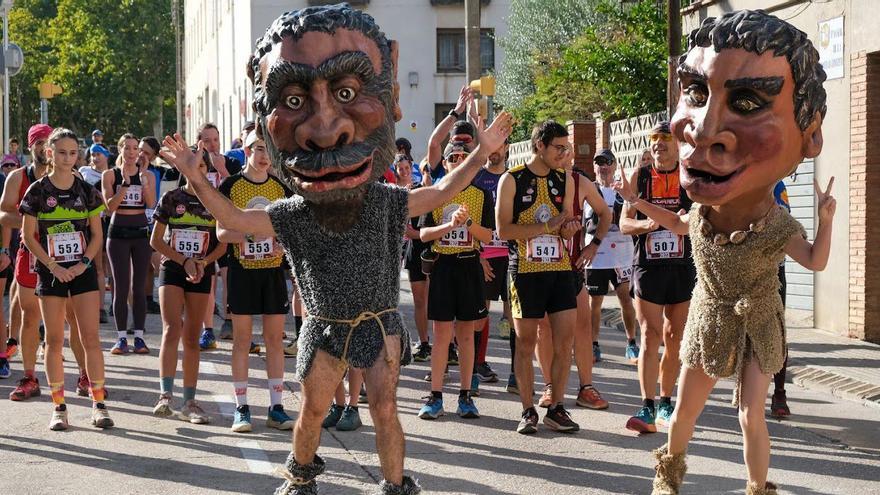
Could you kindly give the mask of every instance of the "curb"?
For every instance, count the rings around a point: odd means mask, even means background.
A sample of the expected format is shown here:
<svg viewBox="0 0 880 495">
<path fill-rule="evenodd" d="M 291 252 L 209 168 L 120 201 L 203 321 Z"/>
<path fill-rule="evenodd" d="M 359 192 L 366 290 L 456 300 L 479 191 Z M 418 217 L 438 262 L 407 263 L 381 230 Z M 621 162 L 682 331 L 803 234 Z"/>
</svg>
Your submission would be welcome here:
<svg viewBox="0 0 880 495">
<path fill-rule="evenodd" d="M 880 384 L 874 384 L 853 378 L 818 367 L 798 365 L 795 357 L 788 367 L 788 375 L 791 383 L 806 389 L 829 393 L 836 397 L 859 403 L 867 407 L 880 411 Z M 623 332 L 624 328 L 622 318 L 618 309 L 607 308 L 602 310 L 601 319 L 601 325 Z"/>
</svg>

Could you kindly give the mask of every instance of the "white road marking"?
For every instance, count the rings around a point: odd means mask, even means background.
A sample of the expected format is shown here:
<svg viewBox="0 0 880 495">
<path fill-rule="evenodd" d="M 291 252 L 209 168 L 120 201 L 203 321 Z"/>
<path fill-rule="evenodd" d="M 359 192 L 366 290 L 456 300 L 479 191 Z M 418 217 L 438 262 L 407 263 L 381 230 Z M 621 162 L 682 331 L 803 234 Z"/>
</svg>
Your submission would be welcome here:
<svg viewBox="0 0 880 495">
<path fill-rule="evenodd" d="M 200 374 L 217 374 L 218 370 L 213 362 L 205 361 L 200 361 L 199 370 Z"/>
<path fill-rule="evenodd" d="M 243 457 L 247 463 L 249 471 L 256 474 L 269 474 L 273 472 L 273 467 L 266 454 L 257 441 L 243 441 L 236 444 L 241 451 Z"/>
</svg>

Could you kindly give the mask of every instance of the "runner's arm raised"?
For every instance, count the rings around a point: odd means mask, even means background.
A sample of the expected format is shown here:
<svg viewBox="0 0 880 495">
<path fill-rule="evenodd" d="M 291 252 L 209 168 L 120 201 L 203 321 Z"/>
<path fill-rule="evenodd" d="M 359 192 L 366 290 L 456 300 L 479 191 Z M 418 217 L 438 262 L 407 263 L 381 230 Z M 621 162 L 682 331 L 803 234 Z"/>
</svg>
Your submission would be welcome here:
<svg viewBox="0 0 880 495">
<path fill-rule="evenodd" d="M 22 178 L 25 168 L 19 168 L 10 173 L 5 182 L 2 198 L 0 198 L 0 225 L 14 229 L 22 229 L 22 216 L 17 209 L 18 196 Z M 8 242 L 4 238 L 4 243 L 8 248 Z"/>
</svg>

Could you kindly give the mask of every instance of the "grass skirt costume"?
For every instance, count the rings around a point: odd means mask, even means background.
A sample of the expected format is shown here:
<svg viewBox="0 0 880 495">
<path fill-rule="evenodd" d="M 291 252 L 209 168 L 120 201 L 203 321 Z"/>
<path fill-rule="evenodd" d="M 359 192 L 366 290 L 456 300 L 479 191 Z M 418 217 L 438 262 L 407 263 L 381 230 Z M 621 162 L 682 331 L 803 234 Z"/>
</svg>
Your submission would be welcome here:
<svg viewBox="0 0 880 495">
<path fill-rule="evenodd" d="M 301 381 L 308 375 L 318 348 L 341 360 L 341 366 L 370 369 L 384 347 L 384 335 L 399 335 L 401 340 L 401 365 L 409 364 L 411 357 L 408 332 L 397 309 L 399 298 L 399 274 L 405 224 L 408 220 L 408 191 L 402 188 L 374 183 L 367 187 L 361 215 L 353 227 L 346 232 L 338 233 L 327 230 L 318 223 L 307 202 L 299 195 L 270 204 L 267 210 L 279 242 L 287 253 L 308 315 L 303 324 L 298 340 L 296 378 Z"/>
<path fill-rule="evenodd" d="M 749 231 L 738 231 L 728 235 L 715 233 L 707 218 L 708 207 L 695 203 L 691 209 L 689 233 L 693 249 L 693 257 L 697 270 L 697 282 L 691 301 L 680 354 L 683 363 L 691 368 L 700 369 L 713 378 L 736 377 L 733 405 L 739 405 L 741 373 L 753 354 L 763 374 L 775 374 L 783 365 L 785 357 L 785 313 L 779 293 L 778 266 L 785 258 L 784 247 L 796 232 L 806 237 L 803 226 L 782 207 L 774 205 L 763 218 L 750 225 Z"/>
</svg>

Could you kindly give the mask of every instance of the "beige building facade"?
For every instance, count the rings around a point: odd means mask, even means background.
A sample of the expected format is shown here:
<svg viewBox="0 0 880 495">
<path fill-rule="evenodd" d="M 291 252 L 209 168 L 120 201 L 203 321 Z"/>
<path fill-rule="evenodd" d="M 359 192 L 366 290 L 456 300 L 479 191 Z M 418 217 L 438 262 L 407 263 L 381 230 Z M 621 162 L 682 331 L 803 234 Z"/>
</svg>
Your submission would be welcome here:
<svg viewBox="0 0 880 495">
<path fill-rule="evenodd" d="M 834 226 L 830 260 L 825 271 L 813 274 L 803 271 L 794 272 L 795 281 L 809 290 L 815 327 L 859 339 L 880 342 L 880 206 L 879 188 L 880 184 L 880 39 L 875 24 L 880 17 L 880 0 L 830 0 L 821 2 L 783 0 L 697 0 L 682 9 L 683 19 L 682 32 L 688 33 L 708 17 L 739 9 L 763 9 L 791 23 L 806 32 L 819 51 L 829 79 L 825 83 L 828 110 L 823 125 L 824 149 L 814 161 L 803 163 L 797 174 L 807 176 L 811 174 L 824 186 L 833 175 L 836 179 L 833 192 L 838 202 Z M 804 212 L 813 207 L 814 198 L 803 193 L 813 187 L 808 181 L 802 181 L 803 190 L 791 201 Z M 812 231 L 815 214 L 801 221 Z M 812 276 L 812 283 L 807 283 L 807 276 Z"/>
<path fill-rule="evenodd" d="M 219 127 L 224 147 L 228 147 L 244 122 L 254 119 L 251 104 L 252 86 L 246 75 L 246 63 L 253 50 L 255 40 L 262 36 L 272 21 L 284 12 L 315 5 L 336 3 L 318 0 L 186 0 L 184 17 L 185 129 L 188 137 L 192 137 L 203 122 L 213 122 Z M 438 117 L 442 118 L 455 103 L 461 86 L 466 83 L 464 40 L 465 13 L 463 0 L 353 0 L 348 3 L 372 15 L 388 37 L 399 42 L 398 76 L 400 84 L 400 100 L 403 116 L 396 129 L 397 136 L 409 139 L 413 145 L 414 158 L 424 156 L 428 139 Z M 495 72 L 501 68 L 504 56 L 495 39 L 506 34 L 510 0 L 482 0 L 482 17 L 481 58 L 484 71 Z"/>
</svg>

